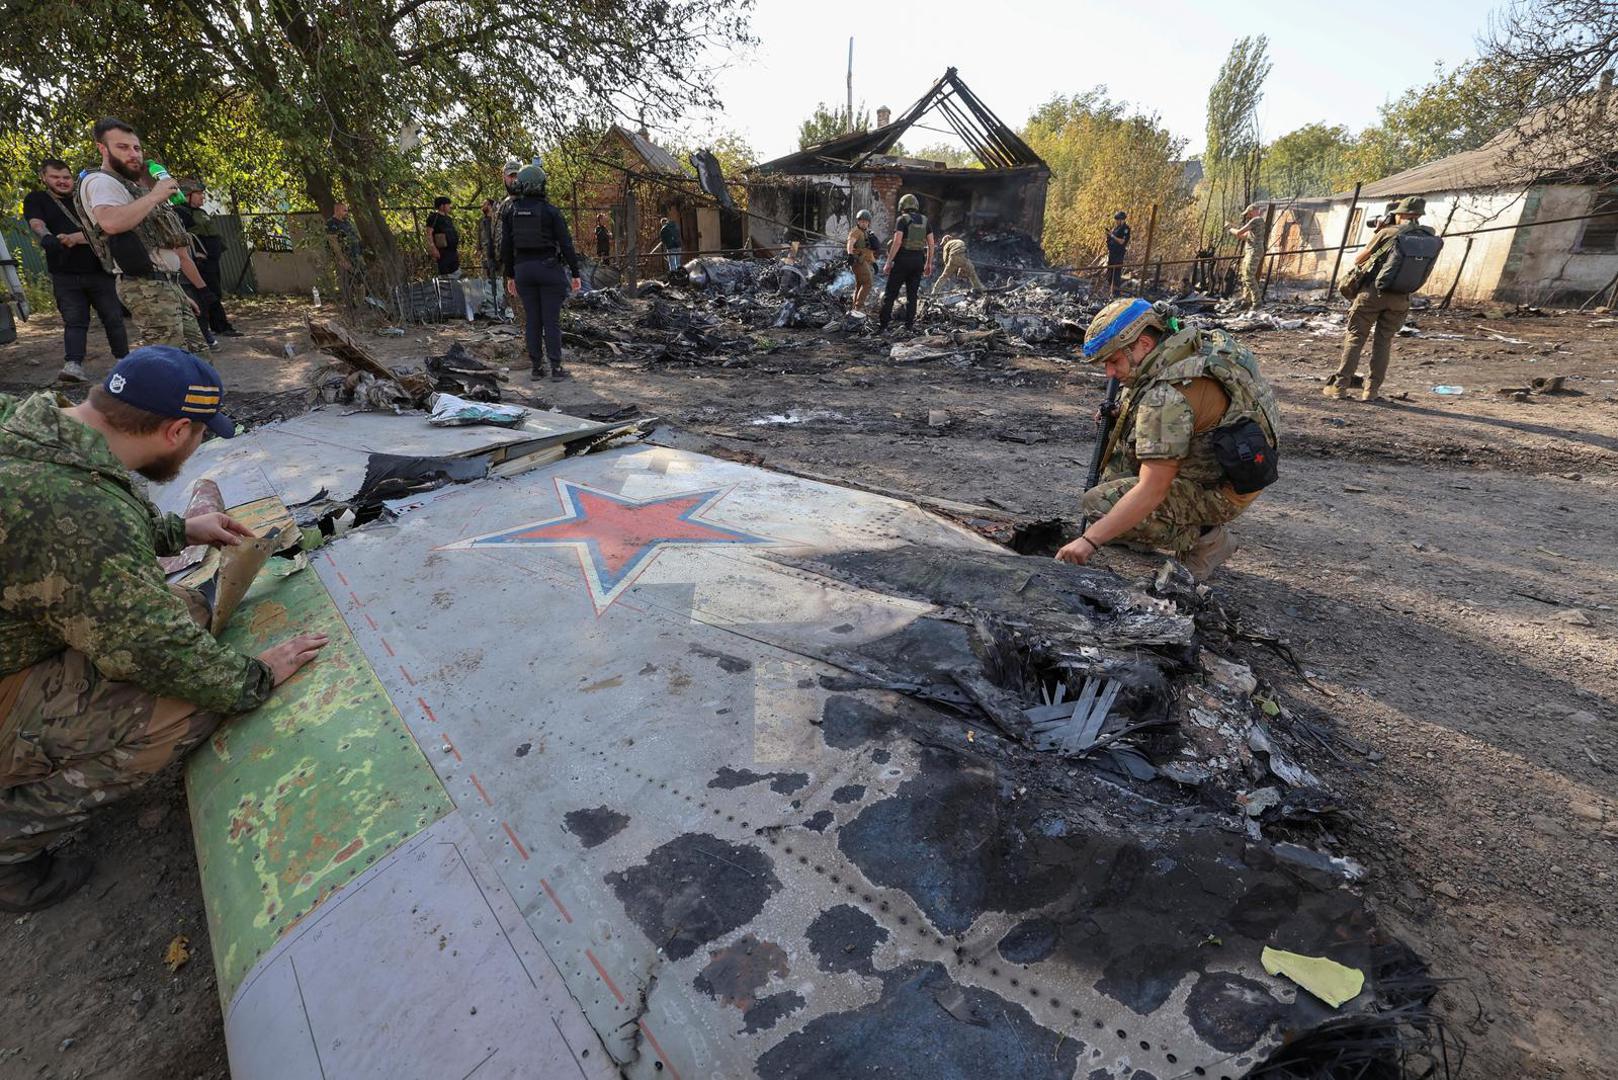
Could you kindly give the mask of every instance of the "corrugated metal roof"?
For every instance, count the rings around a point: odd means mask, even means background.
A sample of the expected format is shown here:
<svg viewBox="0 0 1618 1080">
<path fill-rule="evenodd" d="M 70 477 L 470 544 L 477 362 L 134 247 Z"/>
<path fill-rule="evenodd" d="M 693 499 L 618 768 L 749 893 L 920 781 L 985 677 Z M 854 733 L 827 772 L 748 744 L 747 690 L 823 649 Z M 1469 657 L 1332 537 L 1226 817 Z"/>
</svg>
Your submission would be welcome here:
<svg viewBox="0 0 1618 1080">
<path fill-rule="evenodd" d="M 624 139 L 651 170 L 668 175 L 687 177 L 691 175 L 671 153 L 645 137 L 618 124 L 614 124 L 612 129 Z"/>
</svg>

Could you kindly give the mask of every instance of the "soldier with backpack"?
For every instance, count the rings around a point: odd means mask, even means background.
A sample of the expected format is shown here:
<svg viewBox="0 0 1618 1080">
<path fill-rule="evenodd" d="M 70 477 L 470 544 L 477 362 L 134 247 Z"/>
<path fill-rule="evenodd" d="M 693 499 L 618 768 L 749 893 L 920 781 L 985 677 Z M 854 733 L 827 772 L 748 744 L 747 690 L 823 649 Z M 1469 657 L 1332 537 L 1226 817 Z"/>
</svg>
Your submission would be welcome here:
<svg viewBox="0 0 1618 1080">
<path fill-rule="evenodd" d="M 1404 323 L 1410 307 L 1410 295 L 1419 289 L 1429 277 L 1444 242 L 1432 229 L 1418 223 L 1426 207 L 1424 198 L 1415 195 L 1402 200 L 1395 209 L 1396 222 L 1378 230 L 1366 248 L 1359 253 L 1339 289 L 1352 299 L 1340 365 L 1322 390 L 1327 398 L 1347 399 L 1367 337 L 1373 339 L 1369 378 L 1362 387 L 1361 400 L 1378 401 L 1389 364 L 1394 339 Z"/>
</svg>

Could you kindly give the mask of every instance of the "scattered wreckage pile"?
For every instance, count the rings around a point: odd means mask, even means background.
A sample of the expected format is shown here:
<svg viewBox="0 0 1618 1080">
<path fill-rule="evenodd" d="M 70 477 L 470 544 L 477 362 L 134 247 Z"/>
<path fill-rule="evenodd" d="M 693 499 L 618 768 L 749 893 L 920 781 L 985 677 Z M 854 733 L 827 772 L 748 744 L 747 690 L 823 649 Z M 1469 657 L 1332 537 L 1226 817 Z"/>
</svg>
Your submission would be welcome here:
<svg viewBox="0 0 1618 1080">
<path fill-rule="evenodd" d="M 916 333 L 881 337 L 872 314 L 847 310 L 854 276 L 842 259 L 816 260 L 794 255 L 775 260 L 698 257 L 664 281 L 644 281 L 630 298 L 618 288 L 598 289 L 572 299 L 564 311 L 564 343 L 571 349 L 605 359 L 658 364 L 745 366 L 786 346 L 773 330 L 807 330 L 908 363 L 947 359 L 964 364 L 983 363 L 993 354 L 1032 353 L 1080 341 L 1089 319 L 1101 305 L 1077 279 L 1056 274 L 1025 275 L 1020 271 L 1046 268 L 1039 246 L 1026 234 L 1003 230 L 978 237 L 989 259 L 1004 270 L 985 272 L 985 279 L 1005 281 L 980 295 L 959 291 L 920 300 Z"/>
</svg>

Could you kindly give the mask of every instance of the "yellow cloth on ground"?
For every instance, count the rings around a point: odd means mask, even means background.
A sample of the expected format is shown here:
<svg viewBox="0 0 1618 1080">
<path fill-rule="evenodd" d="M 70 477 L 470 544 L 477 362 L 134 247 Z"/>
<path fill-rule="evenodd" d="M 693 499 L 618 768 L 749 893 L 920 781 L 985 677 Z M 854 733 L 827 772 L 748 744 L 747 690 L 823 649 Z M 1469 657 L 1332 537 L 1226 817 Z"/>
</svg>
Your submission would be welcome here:
<svg viewBox="0 0 1618 1080">
<path fill-rule="evenodd" d="M 1261 961 L 1266 971 L 1273 976 L 1285 976 L 1318 998 L 1336 1008 L 1357 996 L 1364 987 L 1364 973 L 1323 957 L 1312 957 L 1265 947 L 1261 955 Z"/>
</svg>

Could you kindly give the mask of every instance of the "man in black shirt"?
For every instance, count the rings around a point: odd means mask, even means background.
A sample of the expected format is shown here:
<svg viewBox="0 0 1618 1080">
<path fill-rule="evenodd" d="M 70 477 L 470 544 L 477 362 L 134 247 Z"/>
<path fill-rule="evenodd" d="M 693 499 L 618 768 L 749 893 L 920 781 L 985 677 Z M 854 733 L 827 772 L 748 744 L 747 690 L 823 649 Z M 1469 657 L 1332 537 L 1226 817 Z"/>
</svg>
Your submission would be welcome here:
<svg viewBox="0 0 1618 1080">
<path fill-rule="evenodd" d="M 1131 229 L 1127 222 L 1127 214 L 1120 210 L 1114 214 L 1114 225 L 1106 234 L 1108 278 L 1110 294 L 1115 297 L 1120 293 L 1122 277 L 1122 268 L 1131 234 Z"/>
<path fill-rule="evenodd" d="M 428 246 L 434 260 L 439 276 L 456 276 L 460 271 L 459 242 L 458 232 L 450 214 L 452 203 L 448 196 L 440 196 L 434 200 L 434 211 L 427 216 L 425 230 Z"/>
<path fill-rule="evenodd" d="M 127 333 L 113 275 L 106 273 L 90 245 L 76 216 L 72 199 L 74 178 L 66 163 L 56 159 L 46 159 L 41 165 L 40 174 L 45 190 L 30 193 L 23 201 L 24 216 L 44 250 L 55 298 L 64 325 L 64 365 L 60 377 L 65 381 L 83 381 L 90 309 L 93 305 L 100 318 L 114 359 L 121 359 L 129 350 Z"/>
</svg>

